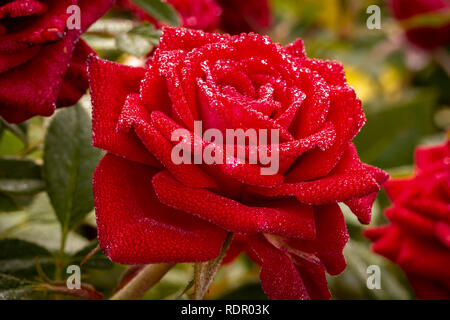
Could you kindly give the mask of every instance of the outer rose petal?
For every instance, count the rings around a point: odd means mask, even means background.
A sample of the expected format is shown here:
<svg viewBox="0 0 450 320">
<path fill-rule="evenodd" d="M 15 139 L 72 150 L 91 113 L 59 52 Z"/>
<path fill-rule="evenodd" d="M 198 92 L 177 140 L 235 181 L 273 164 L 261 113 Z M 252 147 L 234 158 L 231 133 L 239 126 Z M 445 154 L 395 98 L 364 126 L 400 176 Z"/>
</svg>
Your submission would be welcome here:
<svg viewBox="0 0 450 320">
<path fill-rule="evenodd" d="M 219 254 L 221 247 L 226 236 L 226 232 L 208 223 L 159 203 L 151 185 L 152 177 L 157 171 L 153 168 L 125 160 L 111 154 L 107 154 L 100 163 L 94 174 L 94 193 L 100 246 L 107 256 L 116 262 L 126 264 L 142 264 L 166 262 L 191 262 L 211 260 Z"/>
<path fill-rule="evenodd" d="M 342 252 L 349 238 L 344 217 L 337 203 L 332 205 L 322 206 L 316 206 L 314 210 L 316 225 L 316 239 L 311 241 L 294 239 L 289 242 L 292 247 L 302 251 L 316 253 L 325 266 L 328 273 L 332 275 L 336 275 L 340 273 L 345 269 L 346 265 L 345 259 Z"/>
<path fill-rule="evenodd" d="M 303 206 L 298 206 L 297 212 L 290 207 L 286 208 L 280 207 L 269 208 L 263 207 L 250 207 L 233 200 L 223 197 L 205 189 L 197 189 L 186 187 L 179 183 L 166 172 L 159 172 L 153 179 L 153 185 L 160 201 L 165 204 L 174 208 L 190 213 L 208 221 L 218 225 L 231 232 L 235 232 L 245 234 L 253 234 L 265 232 L 269 233 L 301 238 L 310 236 L 312 225 L 310 221 L 310 208 Z"/>
<path fill-rule="evenodd" d="M 117 125 L 126 97 L 131 93 L 138 93 L 140 81 L 144 77 L 145 69 L 130 67 L 92 57 L 89 62 L 88 67 L 93 108 L 93 144 L 97 147 L 138 162 L 149 164 L 159 167 L 158 163 L 150 153 L 149 154 L 137 136 L 132 133 L 125 133 L 121 131 L 117 131 Z"/>
<path fill-rule="evenodd" d="M 299 272 L 293 262 L 283 253 L 268 243 L 265 239 L 260 236 L 251 238 L 250 242 L 250 246 L 259 259 L 262 266 L 260 276 L 262 286 L 264 291 L 270 299 L 277 300 L 303 300 L 310 299 L 309 295 Z"/>
<path fill-rule="evenodd" d="M 87 66 L 86 62 L 89 55 L 96 54 L 94 50 L 88 46 L 84 40 L 80 39 L 75 48 L 69 68 L 64 78 L 60 93 L 57 102 L 57 106 L 70 106 L 76 103 L 86 91 L 89 86 L 87 74 Z"/>
</svg>

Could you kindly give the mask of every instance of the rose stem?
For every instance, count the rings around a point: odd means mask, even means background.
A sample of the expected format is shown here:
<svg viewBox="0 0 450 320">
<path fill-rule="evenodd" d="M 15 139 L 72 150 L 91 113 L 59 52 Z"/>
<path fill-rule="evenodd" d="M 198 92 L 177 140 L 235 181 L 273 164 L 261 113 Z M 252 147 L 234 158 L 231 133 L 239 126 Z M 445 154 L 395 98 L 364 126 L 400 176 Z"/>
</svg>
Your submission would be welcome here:
<svg viewBox="0 0 450 320">
<path fill-rule="evenodd" d="M 161 279 L 175 264 L 167 263 L 161 264 L 151 264 L 146 266 L 127 284 L 109 299 L 113 300 L 137 300 L 141 298 L 147 291 L 160 281 Z"/>
</svg>

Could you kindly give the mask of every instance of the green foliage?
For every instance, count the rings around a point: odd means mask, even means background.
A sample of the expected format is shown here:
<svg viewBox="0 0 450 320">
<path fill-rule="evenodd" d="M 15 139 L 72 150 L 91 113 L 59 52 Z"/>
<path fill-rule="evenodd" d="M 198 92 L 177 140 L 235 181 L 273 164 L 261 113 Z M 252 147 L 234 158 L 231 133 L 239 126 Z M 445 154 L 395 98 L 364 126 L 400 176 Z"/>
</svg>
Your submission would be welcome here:
<svg viewBox="0 0 450 320">
<path fill-rule="evenodd" d="M 52 254 L 47 249 L 32 243 L 26 241 L 15 239 L 4 239 L 0 241 L 0 273 L 12 275 L 25 278 L 29 278 L 37 274 L 37 270 L 36 268 L 37 258 L 42 268 L 47 274 L 54 270 L 54 259 Z"/>
<path fill-rule="evenodd" d="M 21 299 L 25 298 L 30 295 L 33 290 L 31 286 L 33 284 L 28 281 L 22 280 L 12 276 L 0 273 L 0 300 L 12 300 Z"/>
<path fill-rule="evenodd" d="M 159 39 L 161 32 L 148 23 L 146 23 L 134 27 L 126 33 L 122 33 L 117 36 L 116 41 L 117 48 L 122 51 L 128 53 L 137 57 L 141 57 L 147 54 L 159 43 Z"/>
<path fill-rule="evenodd" d="M 171 5 L 164 1 L 160 0 L 131 0 L 136 4 L 157 20 L 168 24 L 174 26 L 180 26 L 180 17 L 175 9 Z"/>
<path fill-rule="evenodd" d="M 91 122 L 88 114 L 80 104 L 76 106 L 59 111 L 54 117 L 49 127 L 45 141 L 44 158 L 44 176 L 49 196 L 57 217 L 60 222 L 65 233 L 84 218 L 93 208 L 92 179 L 93 172 L 101 157 L 101 151 L 92 147 L 91 142 Z"/>
<path fill-rule="evenodd" d="M 346 258 L 347 266 L 346 270 L 338 276 L 334 277 L 328 277 L 329 283 L 334 299 L 374 299 L 403 300 L 412 298 L 411 291 L 398 267 L 379 256 L 373 254 L 367 244 L 363 244 L 355 241 L 350 240 L 344 250 L 344 254 Z M 368 277 L 367 268 L 372 265 L 378 266 L 380 270 L 381 289 L 368 289 L 366 281 Z"/>
<path fill-rule="evenodd" d="M 361 159 L 364 161 L 383 168 L 390 168 L 413 163 L 413 158 L 414 150 L 424 136 L 430 135 L 434 132 L 433 121 L 433 108 L 436 104 L 436 95 L 431 92 L 424 92 L 417 94 L 411 99 L 391 106 L 385 106 L 382 110 L 375 112 L 367 112 L 367 123 L 358 135 L 355 140 Z"/>
</svg>

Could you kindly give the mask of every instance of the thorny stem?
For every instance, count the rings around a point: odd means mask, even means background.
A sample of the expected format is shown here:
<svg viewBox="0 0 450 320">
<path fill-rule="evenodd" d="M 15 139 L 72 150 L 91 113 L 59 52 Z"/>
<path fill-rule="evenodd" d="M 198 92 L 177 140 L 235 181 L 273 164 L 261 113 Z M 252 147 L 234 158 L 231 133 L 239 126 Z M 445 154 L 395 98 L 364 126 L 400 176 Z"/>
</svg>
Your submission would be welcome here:
<svg viewBox="0 0 450 320">
<path fill-rule="evenodd" d="M 198 300 L 202 300 L 207 292 L 209 288 L 215 277 L 215 276 L 221 265 L 222 261 L 226 254 L 231 244 L 233 236 L 233 233 L 229 232 L 222 246 L 222 248 L 217 258 L 207 262 L 203 263 L 198 263 L 194 265 L 194 290 L 193 299 Z"/>
<path fill-rule="evenodd" d="M 162 264 L 151 264 L 144 267 L 134 278 L 115 294 L 109 299 L 113 300 L 135 300 L 139 299 L 151 288 L 160 281 L 160 279 L 176 264 L 168 263 Z"/>
</svg>

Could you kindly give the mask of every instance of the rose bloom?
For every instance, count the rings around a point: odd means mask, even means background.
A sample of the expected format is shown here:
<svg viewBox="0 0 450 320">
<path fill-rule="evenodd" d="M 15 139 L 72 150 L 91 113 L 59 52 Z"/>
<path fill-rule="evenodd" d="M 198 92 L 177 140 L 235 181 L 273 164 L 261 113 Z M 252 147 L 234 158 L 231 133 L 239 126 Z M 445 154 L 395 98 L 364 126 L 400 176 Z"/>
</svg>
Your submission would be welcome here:
<svg viewBox="0 0 450 320">
<path fill-rule="evenodd" d="M 391 9 L 396 19 L 403 21 L 426 14 L 431 14 L 442 15 L 443 18 L 450 13 L 450 0 L 390 0 Z M 450 44 L 450 23 L 448 22 L 441 26 L 416 27 L 406 31 L 406 36 L 410 42 L 419 47 L 426 50 L 433 50 Z"/>
<path fill-rule="evenodd" d="M 178 12 L 181 17 L 183 27 L 208 31 L 213 31 L 218 28 L 220 21 L 221 9 L 215 0 L 166 0 Z M 139 20 L 144 21 L 148 21 L 157 27 L 161 27 L 161 24 L 154 18 L 130 0 L 118 0 L 116 4 L 120 8 L 126 9 L 134 13 Z"/>
<path fill-rule="evenodd" d="M 415 171 L 413 177 L 389 180 L 385 185 L 385 189 L 393 204 L 385 213 L 391 223 L 386 226 L 368 229 L 365 234 L 369 238 L 374 241 L 373 250 L 377 253 L 386 257 L 396 263 L 403 269 L 416 293 L 419 299 L 450 299 L 450 158 L 450 142 L 448 141 L 442 145 L 431 147 L 421 147 L 416 150 Z"/>
<path fill-rule="evenodd" d="M 54 113 L 55 107 L 74 105 L 87 89 L 88 85 L 85 60 L 93 51 L 84 41 L 80 40 L 80 35 L 94 22 L 103 15 L 112 4 L 113 0 L 90 1 L 86 0 L 13 0 L 0 3 L 0 115 L 9 122 L 18 123 L 36 115 L 48 116 Z M 78 5 L 81 10 L 81 30 L 68 30 L 66 22 L 71 15 L 66 12 L 70 5 Z"/>
<path fill-rule="evenodd" d="M 108 152 L 97 167 L 94 176 L 94 191 L 99 243 L 104 253 L 114 261 L 123 264 L 175 263 L 208 261 L 217 257 L 228 232 L 236 233 L 236 240 L 261 267 L 261 281 L 263 289 L 271 299 L 330 299 L 325 273 L 336 275 L 344 270 L 345 262 L 342 251 L 348 239 L 345 222 L 338 201 L 347 204 L 363 223 L 369 223 L 372 203 L 387 175 L 382 171 L 361 162 L 351 141 L 363 126 L 365 119 L 360 101 L 346 82 L 343 67 L 339 63 L 307 58 L 301 39 L 286 47 L 272 42 L 270 38 L 251 33 L 232 36 L 185 29 L 165 27 L 159 45 L 146 68 L 131 67 L 95 58 L 88 63 L 93 107 L 93 144 Z M 225 135 L 226 129 L 276 129 L 279 133 L 279 144 L 258 146 L 263 148 L 279 150 L 279 172 L 273 175 L 261 175 L 261 165 L 232 157 L 224 164 L 175 164 L 171 159 L 172 148 L 180 141 L 172 141 L 172 132 L 182 128 L 192 133 L 196 119 L 203 122 L 203 130 L 218 129 Z M 214 143 L 192 134 L 184 139 L 189 146 L 195 145 L 203 150 Z"/>
</svg>

